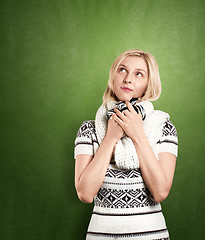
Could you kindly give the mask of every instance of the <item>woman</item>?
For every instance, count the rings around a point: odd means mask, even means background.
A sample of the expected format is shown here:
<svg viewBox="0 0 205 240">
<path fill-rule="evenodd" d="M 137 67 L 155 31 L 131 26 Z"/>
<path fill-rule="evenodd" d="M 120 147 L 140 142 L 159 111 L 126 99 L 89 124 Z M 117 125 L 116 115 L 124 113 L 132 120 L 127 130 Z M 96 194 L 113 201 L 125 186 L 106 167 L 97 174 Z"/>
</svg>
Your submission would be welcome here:
<svg viewBox="0 0 205 240">
<path fill-rule="evenodd" d="M 158 99 L 161 92 L 161 85 L 157 63 L 151 54 L 137 49 L 132 49 L 124 52 L 118 56 L 112 65 L 110 71 L 108 86 L 103 97 L 103 105 L 97 110 L 95 121 L 84 121 L 78 132 L 75 142 L 75 157 L 76 161 L 75 174 L 75 184 L 77 193 L 80 200 L 87 203 L 91 203 L 94 199 L 95 204 L 86 237 L 87 240 L 115 239 L 170 239 L 160 204 L 168 195 L 172 184 L 178 150 L 178 142 L 176 130 L 167 113 L 154 109 L 151 101 Z"/>
</svg>

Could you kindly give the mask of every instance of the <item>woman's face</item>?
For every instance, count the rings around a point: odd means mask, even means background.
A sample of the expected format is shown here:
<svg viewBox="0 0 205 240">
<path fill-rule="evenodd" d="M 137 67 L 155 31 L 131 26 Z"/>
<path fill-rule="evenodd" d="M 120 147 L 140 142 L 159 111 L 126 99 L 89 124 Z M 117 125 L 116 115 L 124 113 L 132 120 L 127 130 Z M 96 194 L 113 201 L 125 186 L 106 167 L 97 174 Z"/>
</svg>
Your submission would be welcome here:
<svg viewBox="0 0 205 240">
<path fill-rule="evenodd" d="M 148 70 L 146 61 L 142 58 L 137 56 L 128 56 L 121 62 L 118 68 L 114 78 L 114 89 L 113 89 L 116 96 L 119 100 L 124 101 L 129 100 L 134 97 L 141 97 L 145 91 L 148 84 Z"/>
</svg>

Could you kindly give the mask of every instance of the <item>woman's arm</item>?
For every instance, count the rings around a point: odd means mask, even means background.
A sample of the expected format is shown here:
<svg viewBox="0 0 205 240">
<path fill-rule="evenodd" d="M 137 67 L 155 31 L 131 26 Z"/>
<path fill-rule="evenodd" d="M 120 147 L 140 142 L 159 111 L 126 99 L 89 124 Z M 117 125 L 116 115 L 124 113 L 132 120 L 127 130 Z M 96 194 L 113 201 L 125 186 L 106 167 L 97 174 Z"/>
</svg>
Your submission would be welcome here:
<svg viewBox="0 0 205 240">
<path fill-rule="evenodd" d="M 143 124 L 141 114 L 137 114 L 131 104 L 128 101 L 127 104 L 129 111 L 127 110 L 122 113 L 116 109 L 116 115 L 113 115 L 114 120 L 122 127 L 125 132 L 133 141 L 138 155 L 140 166 L 144 180 L 153 196 L 156 202 L 160 202 L 164 200 L 168 195 L 171 188 L 172 183 L 175 169 L 176 159 L 175 155 L 168 153 L 161 153 L 157 156 L 159 156 L 159 161 L 155 156 L 143 130 Z"/>
<path fill-rule="evenodd" d="M 147 136 L 143 136 L 138 140 L 134 140 L 134 142 L 139 159 L 141 171 L 144 179 L 153 196 L 155 201 L 158 202 L 165 200 L 169 193 L 172 185 L 174 174 L 175 169 L 176 159 L 175 155 L 170 153 L 162 153 L 158 154 L 159 160 L 156 158 L 148 141 L 146 137 Z"/>
<path fill-rule="evenodd" d="M 93 199 L 97 193 L 103 181 L 112 156 L 113 151 L 116 144 L 119 141 L 123 134 L 122 128 L 111 118 L 108 122 L 108 129 L 106 135 L 99 148 L 95 156 L 87 155 L 88 154 L 77 155 L 76 159 L 75 170 L 75 185 L 78 196 L 80 200 L 84 202 L 91 203 Z"/>
</svg>

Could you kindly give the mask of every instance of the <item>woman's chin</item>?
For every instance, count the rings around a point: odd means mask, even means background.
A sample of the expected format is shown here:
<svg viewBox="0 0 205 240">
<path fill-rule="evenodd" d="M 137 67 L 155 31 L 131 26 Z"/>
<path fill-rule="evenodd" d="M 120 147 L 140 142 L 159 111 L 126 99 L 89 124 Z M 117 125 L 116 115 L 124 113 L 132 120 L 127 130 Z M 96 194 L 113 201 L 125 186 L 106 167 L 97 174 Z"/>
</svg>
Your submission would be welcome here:
<svg viewBox="0 0 205 240">
<path fill-rule="evenodd" d="M 134 97 L 132 96 L 125 96 L 118 99 L 121 101 L 129 101 Z"/>
</svg>

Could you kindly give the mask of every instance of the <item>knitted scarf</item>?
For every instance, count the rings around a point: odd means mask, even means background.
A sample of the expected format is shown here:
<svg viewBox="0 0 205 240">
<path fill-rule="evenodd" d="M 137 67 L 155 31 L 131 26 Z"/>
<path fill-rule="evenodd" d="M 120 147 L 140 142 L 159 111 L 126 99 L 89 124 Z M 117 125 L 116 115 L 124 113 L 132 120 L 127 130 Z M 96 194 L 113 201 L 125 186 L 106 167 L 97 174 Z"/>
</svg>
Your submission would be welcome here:
<svg viewBox="0 0 205 240">
<path fill-rule="evenodd" d="M 146 136 L 155 155 L 158 159 L 157 151 L 156 146 L 157 148 L 157 142 L 160 137 L 162 132 L 162 128 L 165 122 L 170 118 L 168 113 L 163 112 L 159 110 L 154 110 L 153 104 L 149 101 L 142 101 L 138 103 L 136 98 L 130 100 L 132 105 L 137 112 L 142 114 L 143 126 L 144 131 Z M 116 144 L 115 149 L 113 156 L 117 167 L 123 169 L 132 169 L 139 168 L 139 162 L 135 146 L 133 142 L 129 137 L 124 134 L 120 141 Z M 95 122 L 96 133 L 99 144 L 101 144 L 106 134 L 107 130 L 107 126 L 108 120 L 113 112 L 114 114 L 114 107 L 118 108 L 121 112 L 127 108 L 125 103 L 121 101 L 119 102 L 113 101 L 109 101 L 106 105 L 102 104 L 96 113 Z M 96 154 L 97 148 L 95 152 Z"/>
</svg>

